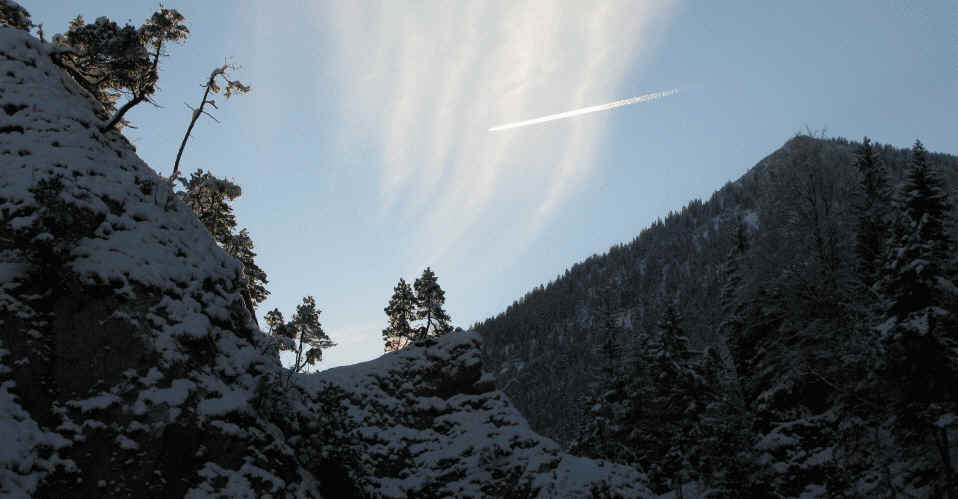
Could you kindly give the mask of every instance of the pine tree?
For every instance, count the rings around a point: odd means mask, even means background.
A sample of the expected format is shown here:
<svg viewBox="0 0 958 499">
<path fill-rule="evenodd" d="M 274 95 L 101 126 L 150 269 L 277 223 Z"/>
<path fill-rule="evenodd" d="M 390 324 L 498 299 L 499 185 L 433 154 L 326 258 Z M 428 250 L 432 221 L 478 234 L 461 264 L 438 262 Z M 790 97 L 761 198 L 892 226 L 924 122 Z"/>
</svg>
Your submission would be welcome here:
<svg viewBox="0 0 958 499">
<path fill-rule="evenodd" d="M 583 422 L 569 448 L 570 453 L 595 459 L 604 459 L 625 464 L 633 464 L 635 460 L 635 452 L 627 440 L 628 428 L 624 426 L 626 402 L 623 391 L 613 386 L 598 385 L 584 396 L 581 402 Z"/>
<path fill-rule="evenodd" d="M 767 494 L 759 493 L 751 484 L 751 475 L 756 470 L 751 449 L 751 417 L 742 400 L 740 390 L 725 383 L 725 365 L 715 348 L 706 348 L 698 367 L 703 380 L 697 393 L 703 410 L 691 421 L 694 436 L 690 453 L 693 460 L 693 468 L 708 485 L 710 498 L 760 497 Z"/>
<path fill-rule="evenodd" d="M 927 335 L 934 322 L 949 321 L 955 296 L 952 263 L 953 244 L 946 230 L 952 208 L 942 180 L 928 163 L 924 148 L 920 141 L 915 142 L 912 161 L 898 205 L 899 219 L 887 252 L 882 287 L 889 300 L 887 316 L 896 320 L 899 334 L 909 332 L 921 336 Z"/>
<path fill-rule="evenodd" d="M 590 374 L 592 378 L 589 391 L 582 399 L 582 419 L 584 423 L 579 429 L 576 437 L 570 447 L 570 451 L 576 454 L 593 458 L 606 459 L 616 462 L 630 464 L 635 461 L 634 452 L 630 447 L 627 438 L 628 429 L 625 425 L 628 409 L 628 395 L 625 388 L 627 383 L 623 370 L 623 351 L 619 336 L 621 329 L 617 323 L 615 311 L 612 305 L 611 290 L 606 288 L 598 293 L 599 297 L 592 323 L 599 341 L 593 355 L 596 360 L 595 367 Z"/>
<path fill-rule="evenodd" d="M 653 491 L 680 490 L 682 483 L 692 478 L 693 472 L 690 460 L 705 408 L 704 378 L 693 359 L 687 336 L 681 325 L 681 315 L 673 304 L 668 304 L 658 325 L 658 333 L 650 337 L 645 349 L 644 386 L 633 392 L 642 398 L 632 406 L 640 411 L 636 418 L 633 440 L 641 466 L 649 474 Z"/>
<path fill-rule="evenodd" d="M 242 188 L 232 181 L 216 177 L 209 172 L 198 169 L 190 175 L 189 181 L 181 176 L 178 180 L 186 189 L 178 194 L 192 210 L 218 243 L 223 244 L 230 237 L 237 226 L 236 220 L 231 203 L 242 195 Z"/>
<path fill-rule="evenodd" d="M 744 259 L 749 247 L 749 241 L 748 230 L 743 219 L 739 218 L 736 222 L 734 230 L 731 235 L 731 247 L 727 253 L 725 265 L 723 269 L 724 275 L 724 283 L 720 297 L 723 313 L 727 317 L 734 316 L 737 312 L 737 296 L 742 285 Z"/>
<path fill-rule="evenodd" d="M 745 329 L 746 302 L 743 298 L 744 288 L 745 257 L 749 248 L 749 239 L 748 230 L 743 219 L 739 218 L 731 235 L 731 247 L 727 253 L 723 271 L 723 283 L 720 294 L 720 300 L 722 315 L 722 320 L 719 326 L 719 330 L 729 349 L 733 363 L 737 368 L 736 379 L 744 353 L 739 351 L 739 347 L 742 343 L 742 335 Z"/>
<path fill-rule="evenodd" d="M 879 160 L 868 137 L 864 137 L 861 147 L 857 151 L 855 165 L 861 175 L 861 200 L 858 207 L 858 223 L 855 248 L 858 261 L 858 270 L 859 278 L 867 288 L 875 284 L 885 241 L 888 218 L 887 208 L 890 200 L 890 192 L 887 179 L 887 171 Z"/>
<path fill-rule="evenodd" d="M 291 322 L 291 326 L 297 331 L 299 343 L 297 351 L 297 363 L 304 350 L 304 345 L 309 348 L 305 350 L 305 355 L 302 359 L 302 367 L 314 365 L 322 360 L 322 350 L 336 345 L 327 335 L 319 322 L 320 311 L 316 307 L 315 299 L 311 296 L 303 298 L 303 304 L 297 306 L 297 310 Z"/>
<path fill-rule="evenodd" d="M 280 340 L 279 347 L 280 351 L 291 351 L 295 354 L 294 361 L 287 379 L 287 384 L 293 374 L 301 372 L 308 366 L 313 366 L 322 360 L 322 351 L 336 345 L 324 331 L 319 321 L 320 310 L 316 306 L 315 299 L 311 296 L 303 297 L 303 303 L 297 306 L 296 312 L 290 322 L 285 322 L 281 313 L 277 308 L 266 314 L 266 322 L 271 334 Z"/>
<path fill-rule="evenodd" d="M 384 310 L 388 319 L 388 326 L 382 331 L 385 351 L 390 352 L 399 350 L 414 340 L 416 333 L 412 326 L 412 322 L 416 320 L 416 298 L 411 287 L 401 277 L 394 289 L 394 293 L 387 306 Z"/>
<path fill-rule="evenodd" d="M 902 388 L 902 398 L 899 405 L 899 427 L 907 432 L 932 436 L 941 459 L 945 486 L 949 497 L 955 497 L 955 483 L 951 461 L 952 450 L 948 433 L 958 415 L 958 327 L 954 313 L 958 306 L 958 290 L 955 286 L 954 245 L 948 234 L 947 227 L 952 215 L 952 207 L 942 180 L 928 161 L 926 152 L 920 141 L 916 141 L 912 153 L 912 160 L 898 204 L 899 218 L 888 248 L 882 286 L 886 298 L 885 321 L 881 326 L 886 351 L 887 375 Z"/>
<path fill-rule="evenodd" d="M 292 337 L 293 333 L 288 327 L 283 315 L 276 307 L 265 314 L 265 321 L 267 328 L 267 334 L 276 341 L 272 342 L 277 351 L 292 351 L 296 347 Z"/>
<path fill-rule="evenodd" d="M 277 308 L 275 308 L 265 314 L 265 321 L 268 328 L 268 333 L 272 336 L 287 337 L 284 328 L 286 323 L 282 314 Z"/>
<path fill-rule="evenodd" d="M 659 333 L 657 341 L 653 341 L 648 352 L 656 363 L 666 370 L 681 369 L 691 356 L 689 349 L 689 341 L 681 324 L 682 318 L 680 313 L 673 305 L 668 304 L 658 325 Z M 664 371 L 662 375 L 673 374 Z"/>
<path fill-rule="evenodd" d="M 178 11 L 171 9 L 159 9 L 137 29 L 128 24 L 122 27 L 105 17 L 100 17 L 92 24 L 87 24 L 81 15 L 71 20 L 67 33 L 55 35 L 53 41 L 60 47 L 51 54 L 55 62 L 104 105 L 114 115 L 100 130 L 105 132 L 122 123 L 124 115 L 135 106 L 150 99 L 157 90 L 159 59 L 167 55 L 164 51 L 169 44 L 179 42 L 188 37 L 190 30 L 184 25 L 185 19 Z M 125 94 L 130 97 L 118 110 L 115 103 Z"/>
<path fill-rule="evenodd" d="M 604 338 L 599 345 L 598 350 L 602 381 L 606 386 L 611 387 L 620 382 L 620 373 L 619 371 L 622 360 L 622 349 L 616 334 L 618 328 L 607 322 L 603 328 L 604 332 L 603 334 Z"/>
<path fill-rule="evenodd" d="M 420 325 L 416 329 L 416 340 L 442 336 L 452 331 L 452 327 L 449 323 L 451 319 L 442 307 L 445 301 L 444 292 L 438 284 L 436 276 L 428 266 L 423 272 L 422 276 L 413 283 L 416 297 L 416 319 L 420 321 Z"/>
<path fill-rule="evenodd" d="M 255 262 L 256 253 L 253 251 L 254 245 L 245 227 L 239 232 L 228 237 L 223 246 L 225 250 L 242 264 L 244 276 L 247 282 L 246 287 L 251 303 L 254 308 L 264 301 L 270 293 L 265 287 L 268 282 L 267 274 Z"/>
<path fill-rule="evenodd" d="M 192 173 L 189 180 L 182 177 L 177 178 L 186 190 L 177 193 L 190 208 L 219 245 L 243 265 L 243 276 L 246 281 L 244 295 L 250 312 L 255 318 L 255 308 L 270 294 L 266 287 L 268 280 L 267 274 L 255 262 L 254 243 L 246 228 L 234 232 L 238 226 L 231 203 L 243 193 L 241 187 L 234 182 L 216 177 L 209 172 L 199 169 Z"/>
</svg>

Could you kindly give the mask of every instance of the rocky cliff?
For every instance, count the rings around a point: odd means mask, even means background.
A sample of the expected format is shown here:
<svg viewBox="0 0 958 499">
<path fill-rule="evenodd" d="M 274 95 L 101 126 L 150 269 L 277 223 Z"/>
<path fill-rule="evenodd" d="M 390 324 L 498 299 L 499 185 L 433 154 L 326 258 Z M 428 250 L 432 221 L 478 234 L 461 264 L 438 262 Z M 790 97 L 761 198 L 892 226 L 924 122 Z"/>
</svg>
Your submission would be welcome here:
<svg viewBox="0 0 958 499">
<path fill-rule="evenodd" d="M 0 443 L 0 497 L 180 497 L 459 496 L 568 497 L 601 495 L 633 497 L 647 495 L 642 476 L 630 468 L 567 456 L 552 441 L 535 435 L 501 392 L 481 372 L 478 337 L 461 334 L 355 366 L 290 378 L 279 363 L 274 343 L 259 330 L 243 305 L 241 266 L 218 247 L 196 218 L 118 132 L 100 133 L 105 118 L 98 104 L 50 61 L 48 47 L 24 31 L 0 27 Z"/>
</svg>

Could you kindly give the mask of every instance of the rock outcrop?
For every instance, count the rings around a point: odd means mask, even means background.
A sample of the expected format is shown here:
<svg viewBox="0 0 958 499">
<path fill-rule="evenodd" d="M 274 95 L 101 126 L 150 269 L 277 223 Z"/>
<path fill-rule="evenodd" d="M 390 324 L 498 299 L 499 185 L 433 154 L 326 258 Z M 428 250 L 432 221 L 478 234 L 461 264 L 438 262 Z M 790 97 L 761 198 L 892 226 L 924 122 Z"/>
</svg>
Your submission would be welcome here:
<svg viewBox="0 0 958 499">
<path fill-rule="evenodd" d="M 318 483 L 296 459 L 296 452 L 272 416 L 257 408 L 266 381 L 277 380 L 282 366 L 244 307 L 240 265 L 217 246 L 187 206 L 175 197 L 165 181 L 136 156 L 133 148 L 119 133 L 100 133 L 103 117 L 96 102 L 49 60 L 48 47 L 25 32 L 0 27 L 0 267 L 0 438 L 0 495 L 48 497 L 171 497 L 232 488 L 251 498 L 266 494 L 317 495 Z"/>
<path fill-rule="evenodd" d="M 642 485 L 643 477 L 628 467 L 571 456 L 562 452 L 557 444 L 532 432 L 527 423 L 503 393 L 495 390 L 493 377 L 482 374 L 479 336 L 471 333 L 455 333 L 432 343 L 408 348 L 362 364 L 332 369 L 314 376 L 298 378 L 299 385 L 315 398 L 331 392 L 342 394 L 338 406 L 345 410 L 345 418 L 339 419 L 349 425 L 351 442 L 343 442 L 355 448 L 358 459 L 355 465 L 367 482 L 366 487 L 377 495 L 392 497 L 586 497 L 610 495 L 644 498 L 650 494 Z"/>
<path fill-rule="evenodd" d="M 383 357 L 368 363 L 290 379 L 279 362 L 274 343 L 258 329 L 243 303 L 241 266 L 215 244 L 198 220 L 118 132 L 101 133 L 102 107 L 49 60 L 49 47 L 22 30 L 0 28 L 0 497 L 205 497 L 482 496 L 643 496 L 643 476 L 628 468 L 564 455 L 553 441 L 535 435 L 507 399 L 481 372 L 478 339 L 464 334 Z"/>
</svg>

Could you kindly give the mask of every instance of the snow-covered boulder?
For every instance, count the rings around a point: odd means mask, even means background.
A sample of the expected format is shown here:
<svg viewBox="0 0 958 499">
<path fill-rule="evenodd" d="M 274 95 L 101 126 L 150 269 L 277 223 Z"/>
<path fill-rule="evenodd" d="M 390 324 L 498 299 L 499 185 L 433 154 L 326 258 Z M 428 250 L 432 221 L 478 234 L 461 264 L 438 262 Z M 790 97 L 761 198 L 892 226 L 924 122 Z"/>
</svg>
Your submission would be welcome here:
<svg viewBox="0 0 958 499">
<path fill-rule="evenodd" d="M 430 496 L 459 495 L 571 497 L 605 493 L 620 496 L 644 496 L 643 477 L 628 468 L 566 456 L 553 442 L 535 435 L 505 397 L 481 373 L 477 339 L 464 334 L 390 355 L 369 363 L 287 379 L 271 341 L 258 328 L 244 305 L 241 266 L 218 247 L 197 219 L 119 133 L 99 131 L 106 118 L 100 105 L 50 61 L 50 48 L 24 31 L 0 26 L 0 497 L 255 497 Z"/>
</svg>

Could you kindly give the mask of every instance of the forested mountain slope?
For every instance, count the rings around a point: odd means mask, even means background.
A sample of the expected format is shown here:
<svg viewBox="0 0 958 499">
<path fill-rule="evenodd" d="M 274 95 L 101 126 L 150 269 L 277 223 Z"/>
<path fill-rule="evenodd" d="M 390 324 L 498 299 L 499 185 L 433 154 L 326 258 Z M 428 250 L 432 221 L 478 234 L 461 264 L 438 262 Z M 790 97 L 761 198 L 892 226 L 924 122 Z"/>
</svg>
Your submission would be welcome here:
<svg viewBox="0 0 958 499">
<path fill-rule="evenodd" d="M 101 104 L 50 61 L 51 46 L 21 30 L 0 26 L 0 497 L 405 497 L 487 496 L 544 497 L 647 496 L 644 475 L 629 467 L 568 455 L 552 441 L 534 434 L 506 397 L 482 373 L 478 336 L 464 333 L 411 347 L 364 364 L 311 375 L 293 375 L 279 364 L 276 338 L 265 335 L 248 314 L 242 265 L 219 246 L 188 205 L 174 195 L 167 182 L 141 160 L 120 132 L 100 130 L 108 118 Z"/>
<path fill-rule="evenodd" d="M 789 495 L 825 486 L 823 466 L 835 473 L 847 466 L 858 467 L 859 478 L 883 465 L 836 458 L 841 449 L 795 436 L 793 430 L 816 418 L 830 430 L 808 432 L 837 439 L 839 420 L 864 406 L 848 401 L 901 389 L 890 382 L 889 351 L 894 351 L 888 332 L 905 321 L 905 314 L 892 311 L 895 293 L 911 284 L 888 284 L 904 253 L 899 247 L 922 222 L 908 219 L 909 176 L 919 155 L 940 179 L 953 204 L 958 183 L 958 157 L 870 145 L 870 165 L 862 165 L 862 145 L 842 139 L 827 139 L 797 135 L 705 202 L 695 200 L 653 224 L 630 242 L 576 264 L 547 285 L 537 287 L 497 316 L 473 326 L 483 336 L 485 365 L 536 430 L 591 455 L 604 455 L 649 471 L 649 457 L 642 447 L 680 454 L 675 469 L 658 473 L 672 481 L 731 474 L 730 470 L 689 463 L 694 451 L 672 449 L 647 433 L 653 425 L 658 370 L 651 356 L 672 330 L 690 344 L 676 347 L 687 358 L 670 366 L 699 366 L 686 372 L 677 371 L 673 384 L 693 379 L 689 393 L 713 393 L 707 399 L 682 402 L 714 410 L 673 418 L 710 418 L 726 426 L 740 424 L 740 444 L 755 450 L 746 460 L 753 480 L 775 483 L 770 493 Z M 895 462 L 907 455 L 916 460 L 908 471 L 888 471 L 902 490 L 907 485 L 928 494 L 934 481 L 915 469 L 937 476 L 943 468 L 915 457 L 916 449 L 888 444 L 882 462 Z M 954 276 L 954 209 L 943 215 L 947 251 L 940 255 L 943 288 Z M 857 422 L 891 439 L 890 420 L 901 415 L 888 413 L 884 419 Z M 688 445 L 701 444 L 717 425 L 698 426 Z M 938 328 L 949 346 L 955 323 L 943 315 Z M 946 309 L 955 303 L 947 290 L 935 299 Z M 870 385 L 853 386 L 855 375 L 876 380 Z M 596 449 L 612 441 L 629 441 L 619 449 Z M 934 439 L 925 434 L 922 443 L 935 455 Z M 878 397 L 868 403 L 897 404 Z M 781 475 L 778 483 L 762 473 Z M 711 369 L 712 385 L 702 380 Z"/>
</svg>

